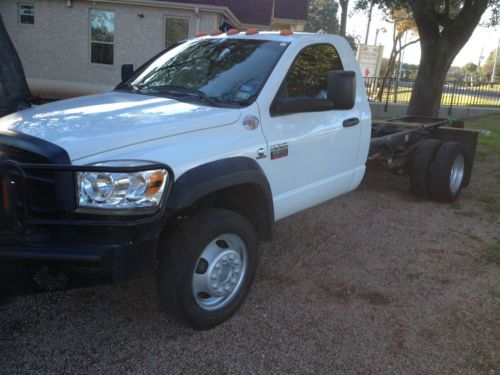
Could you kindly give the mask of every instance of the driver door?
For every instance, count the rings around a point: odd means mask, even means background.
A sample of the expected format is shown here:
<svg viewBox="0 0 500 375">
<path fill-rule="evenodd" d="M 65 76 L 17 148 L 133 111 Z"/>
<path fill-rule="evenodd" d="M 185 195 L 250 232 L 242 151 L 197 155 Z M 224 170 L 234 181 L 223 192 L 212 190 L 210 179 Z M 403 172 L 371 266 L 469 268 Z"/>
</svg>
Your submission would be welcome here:
<svg viewBox="0 0 500 375">
<path fill-rule="evenodd" d="M 272 187 L 276 219 L 284 217 L 347 192 L 351 185 L 361 132 L 359 122 L 359 111 L 354 105 L 353 109 L 309 111 L 301 111 L 297 108 L 297 113 L 280 115 L 275 106 L 280 97 L 291 98 L 327 98 L 328 72 L 335 70 L 343 70 L 340 58 L 334 46 L 328 43 L 306 46 L 299 54 L 291 66 L 279 90 L 268 115 L 262 116 L 262 128 L 268 144 L 268 157 L 260 160 Z"/>
</svg>

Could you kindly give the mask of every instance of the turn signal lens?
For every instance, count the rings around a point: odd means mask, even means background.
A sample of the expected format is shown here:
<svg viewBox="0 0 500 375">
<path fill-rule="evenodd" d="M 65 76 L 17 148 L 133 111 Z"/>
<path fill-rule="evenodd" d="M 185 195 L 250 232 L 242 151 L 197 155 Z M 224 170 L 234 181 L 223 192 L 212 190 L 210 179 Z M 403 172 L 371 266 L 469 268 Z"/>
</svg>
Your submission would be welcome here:
<svg viewBox="0 0 500 375">
<path fill-rule="evenodd" d="M 165 179 L 165 176 L 162 171 L 156 171 L 148 176 L 149 178 L 148 185 L 147 183 L 148 187 L 146 191 L 146 196 L 150 197 L 157 193 L 162 187 L 164 183 Z"/>
<path fill-rule="evenodd" d="M 228 30 L 226 34 L 229 35 L 233 35 L 238 34 L 241 32 L 237 29 L 233 28 L 233 29 Z"/>
<path fill-rule="evenodd" d="M 223 32 L 217 29 L 215 29 L 209 34 L 212 36 L 217 36 L 223 34 Z"/>
</svg>

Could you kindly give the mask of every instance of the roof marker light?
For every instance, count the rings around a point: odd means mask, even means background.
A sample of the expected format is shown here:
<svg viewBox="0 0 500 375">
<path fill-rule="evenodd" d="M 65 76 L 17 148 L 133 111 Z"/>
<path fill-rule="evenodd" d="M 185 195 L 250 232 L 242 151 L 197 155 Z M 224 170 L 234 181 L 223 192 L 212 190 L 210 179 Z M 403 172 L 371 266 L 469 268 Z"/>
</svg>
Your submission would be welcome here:
<svg viewBox="0 0 500 375">
<path fill-rule="evenodd" d="M 229 30 L 228 30 L 226 34 L 229 35 L 233 35 L 238 34 L 241 32 L 237 29 L 233 28 Z"/>
<path fill-rule="evenodd" d="M 206 36 L 209 34 L 205 32 L 200 32 L 202 31 L 196 33 L 196 37 L 201 37 Z"/>
<path fill-rule="evenodd" d="M 214 29 L 210 34 L 212 36 L 217 36 L 223 34 L 223 32 L 218 29 Z"/>
<path fill-rule="evenodd" d="M 246 31 L 246 35 L 254 35 L 259 33 L 259 30 L 255 28 L 250 28 Z"/>
<path fill-rule="evenodd" d="M 282 31 L 281 29 L 280 35 L 284 36 L 288 36 L 293 35 L 293 31 L 289 29 L 283 29 Z"/>
</svg>

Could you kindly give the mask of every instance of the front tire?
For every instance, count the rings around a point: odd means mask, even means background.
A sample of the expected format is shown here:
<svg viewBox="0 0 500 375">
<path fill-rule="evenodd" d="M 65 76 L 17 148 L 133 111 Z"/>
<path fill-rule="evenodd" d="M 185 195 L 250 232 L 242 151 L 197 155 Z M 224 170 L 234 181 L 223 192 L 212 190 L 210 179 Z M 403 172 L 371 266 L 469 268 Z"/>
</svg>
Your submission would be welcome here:
<svg viewBox="0 0 500 375">
<path fill-rule="evenodd" d="M 180 224 L 175 233 L 160 245 L 160 258 L 157 279 L 160 299 L 169 315 L 181 322 L 198 329 L 209 329 L 229 319 L 237 310 L 243 302 L 252 284 L 257 266 L 258 250 L 258 238 L 252 225 L 242 216 L 234 212 L 222 209 L 207 209 L 198 212 Z"/>
</svg>

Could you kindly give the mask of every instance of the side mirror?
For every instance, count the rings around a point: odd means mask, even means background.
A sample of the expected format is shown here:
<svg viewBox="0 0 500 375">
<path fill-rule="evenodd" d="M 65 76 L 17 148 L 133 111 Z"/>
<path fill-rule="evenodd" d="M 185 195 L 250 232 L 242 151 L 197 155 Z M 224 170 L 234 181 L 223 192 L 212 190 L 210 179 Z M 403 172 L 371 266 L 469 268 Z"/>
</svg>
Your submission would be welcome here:
<svg viewBox="0 0 500 375">
<path fill-rule="evenodd" d="M 356 79 L 355 72 L 351 71 L 331 71 L 328 75 L 328 98 L 335 103 L 334 109 L 350 109 L 354 107 L 356 95 Z"/>
<path fill-rule="evenodd" d="M 123 64 L 121 67 L 121 76 L 122 82 L 127 80 L 133 75 L 134 69 L 134 65 L 132 64 Z"/>
</svg>

